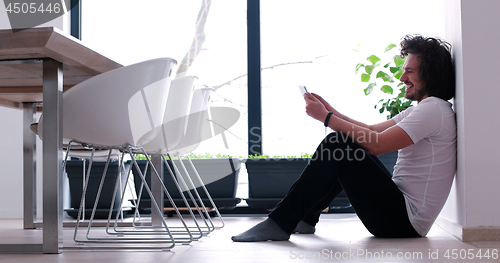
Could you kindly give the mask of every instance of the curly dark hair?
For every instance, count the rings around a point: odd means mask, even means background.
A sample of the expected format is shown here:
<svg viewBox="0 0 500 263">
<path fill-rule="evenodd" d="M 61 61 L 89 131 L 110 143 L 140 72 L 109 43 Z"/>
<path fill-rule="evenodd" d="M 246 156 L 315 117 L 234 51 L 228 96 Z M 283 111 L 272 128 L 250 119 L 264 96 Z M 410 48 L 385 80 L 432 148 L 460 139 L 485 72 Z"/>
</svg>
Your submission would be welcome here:
<svg viewBox="0 0 500 263">
<path fill-rule="evenodd" d="M 455 74 L 454 67 L 451 55 L 451 44 L 441 39 L 429 37 L 424 37 L 420 35 L 406 35 L 401 42 L 401 57 L 405 57 L 409 54 L 413 54 L 417 55 L 417 59 L 420 63 L 420 77 L 426 92 L 429 96 L 434 96 L 445 100 L 449 100 L 455 96 Z"/>
</svg>

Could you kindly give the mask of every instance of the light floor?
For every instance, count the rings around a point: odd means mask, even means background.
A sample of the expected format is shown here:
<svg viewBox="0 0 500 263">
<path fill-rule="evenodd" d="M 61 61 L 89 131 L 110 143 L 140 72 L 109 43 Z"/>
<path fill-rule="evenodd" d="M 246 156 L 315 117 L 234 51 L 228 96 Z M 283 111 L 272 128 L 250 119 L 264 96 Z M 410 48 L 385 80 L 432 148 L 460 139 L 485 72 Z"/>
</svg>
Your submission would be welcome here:
<svg viewBox="0 0 500 263">
<path fill-rule="evenodd" d="M 385 239 L 372 237 L 366 230 L 355 214 L 323 214 L 315 235 L 304 235 L 294 234 L 288 242 L 277 242 L 237 243 L 231 241 L 230 237 L 243 231 L 263 220 L 264 216 L 224 216 L 226 226 L 188 245 L 177 245 L 171 251 L 151 250 L 120 250 L 110 251 L 81 249 L 90 245 L 76 245 L 72 239 L 73 229 L 64 229 L 64 250 L 62 254 L 0 254 L 0 262 L 4 263 L 11 262 L 29 263 L 60 262 L 119 262 L 123 263 L 132 262 L 181 262 L 185 263 L 196 262 L 309 262 L 500 262 L 499 256 L 500 242 L 486 242 L 464 243 L 445 232 L 438 226 L 433 227 L 426 238 L 404 239 Z M 22 220 L 14 219 L 0 219 L 0 244 L 17 243 L 41 243 L 42 230 L 22 230 Z M 456 256 L 456 260 L 451 259 Z M 483 256 L 480 260 L 479 255 Z"/>
</svg>

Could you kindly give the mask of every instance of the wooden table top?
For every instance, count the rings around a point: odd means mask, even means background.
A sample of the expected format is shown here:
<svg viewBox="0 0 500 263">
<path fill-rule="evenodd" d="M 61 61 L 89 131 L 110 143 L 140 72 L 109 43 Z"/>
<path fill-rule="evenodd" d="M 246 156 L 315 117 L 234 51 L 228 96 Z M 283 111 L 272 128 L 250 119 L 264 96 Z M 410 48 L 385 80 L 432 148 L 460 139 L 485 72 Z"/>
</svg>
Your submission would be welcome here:
<svg viewBox="0 0 500 263">
<path fill-rule="evenodd" d="M 63 63 L 64 90 L 94 76 L 110 70 L 122 67 L 122 65 L 106 57 L 87 47 L 79 40 L 53 27 L 33 28 L 20 31 L 6 30 L 0 30 L 0 106 L 22 109 L 22 102 L 41 102 L 43 87 L 43 65 L 42 60 L 48 57 Z"/>
</svg>

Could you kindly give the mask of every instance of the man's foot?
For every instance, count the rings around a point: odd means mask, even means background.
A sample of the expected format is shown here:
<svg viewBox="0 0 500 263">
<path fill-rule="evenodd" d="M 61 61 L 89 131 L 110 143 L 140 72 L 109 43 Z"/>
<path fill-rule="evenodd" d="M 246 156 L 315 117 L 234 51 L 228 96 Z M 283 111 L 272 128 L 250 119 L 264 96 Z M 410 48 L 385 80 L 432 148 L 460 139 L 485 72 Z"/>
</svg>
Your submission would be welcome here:
<svg viewBox="0 0 500 263">
<path fill-rule="evenodd" d="M 294 230 L 293 233 L 306 234 L 314 234 L 315 232 L 315 227 L 303 221 L 300 221 Z"/>
<path fill-rule="evenodd" d="M 266 220 L 256 225 L 245 232 L 231 238 L 234 242 L 249 242 L 266 241 L 270 240 L 271 241 L 285 241 L 290 239 L 290 235 L 283 230 L 271 219 L 267 218 Z"/>
</svg>

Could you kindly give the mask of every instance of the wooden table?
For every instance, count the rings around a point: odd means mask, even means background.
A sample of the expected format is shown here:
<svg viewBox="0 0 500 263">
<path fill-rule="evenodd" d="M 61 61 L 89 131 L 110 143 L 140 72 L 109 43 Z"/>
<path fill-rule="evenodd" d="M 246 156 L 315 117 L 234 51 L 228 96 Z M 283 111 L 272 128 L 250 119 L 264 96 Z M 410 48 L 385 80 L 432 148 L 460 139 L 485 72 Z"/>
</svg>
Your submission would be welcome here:
<svg viewBox="0 0 500 263">
<path fill-rule="evenodd" d="M 123 66 L 85 46 L 81 41 L 55 28 L 49 28 L 35 28 L 14 32 L 10 30 L 0 30 L 0 106 L 8 107 L 23 110 L 23 136 L 24 190 L 24 228 L 35 228 L 36 218 L 36 192 L 35 153 L 36 137 L 29 127 L 34 121 L 34 115 L 37 110 L 42 110 L 44 115 L 43 168 L 43 244 L 18 244 L 29 252 L 62 253 L 62 242 L 63 212 L 61 195 L 62 191 L 62 126 L 60 122 L 62 118 L 62 92 L 83 81 L 99 74 Z M 15 249 L 16 243 L 3 248 L 8 250 Z"/>
</svg>

